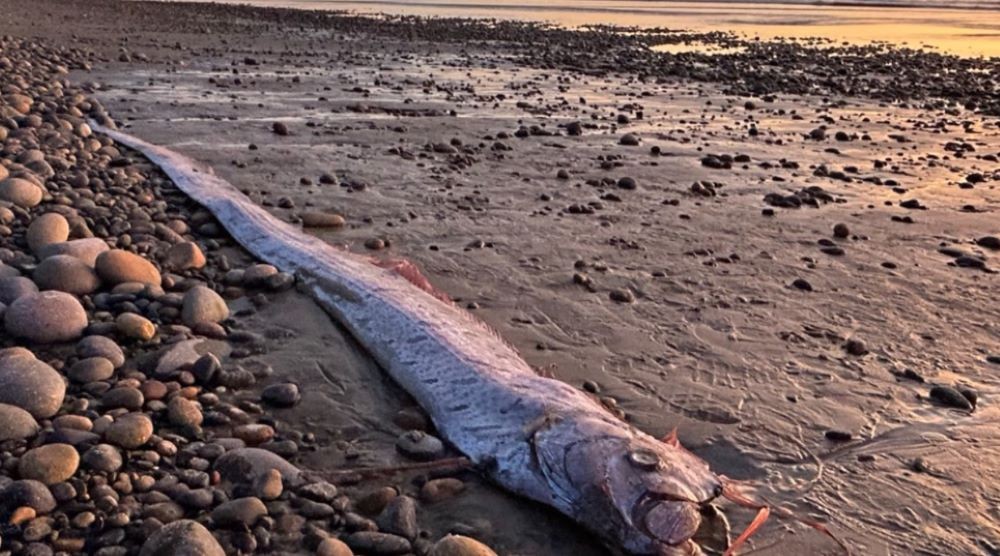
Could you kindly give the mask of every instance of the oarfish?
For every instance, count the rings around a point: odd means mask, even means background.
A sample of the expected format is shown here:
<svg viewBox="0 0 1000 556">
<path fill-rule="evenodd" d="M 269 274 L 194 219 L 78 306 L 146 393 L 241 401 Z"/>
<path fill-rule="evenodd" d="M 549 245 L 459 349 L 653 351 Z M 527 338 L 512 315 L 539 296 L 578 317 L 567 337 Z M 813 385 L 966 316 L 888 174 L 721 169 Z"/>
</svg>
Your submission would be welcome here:
<svg viewBox="0 0 1000 556">
<path fill-rule="evenodd" d="M 618 418 L 589 395 L 562 382 L 540 376 L 496 332 L 461 308 L 441 299 L 407 273 L 374 265 L 369 259 L 328 244 L 275 217 L 204 166 L 177 153 L 94 123 L 94 130 L 140 152 L 162 169 L 182 191 L 209 210 L 240 245 L 262 260 L 295 274 L 308 292 L 368 350 L 384 370 L 419 402 L 443 437 L 505 489 L 555 508 L 615 546 L 637 555 L 688 556 L 702 552 L 692 539 L 699 527 L 702 507 L 725 493 L 725 480 L 711 471 L 708 464 L 674 442 L 659 441 Z"/>
</svg>

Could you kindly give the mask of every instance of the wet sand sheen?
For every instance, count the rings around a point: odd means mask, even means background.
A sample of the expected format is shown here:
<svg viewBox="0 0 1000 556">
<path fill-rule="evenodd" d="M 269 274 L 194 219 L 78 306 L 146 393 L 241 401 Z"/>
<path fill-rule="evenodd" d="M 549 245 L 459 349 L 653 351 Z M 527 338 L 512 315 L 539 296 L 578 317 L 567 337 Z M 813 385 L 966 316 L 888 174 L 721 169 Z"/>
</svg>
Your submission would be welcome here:
<svg viewBox="0 0 1000 556">
<path fill-rule="evenodd" d="M 279 0 L 221 0 L 226 3 L 318 9 L 444 17 L 500 18 L 550 22 L 561 26 L 608 25 L 648 28 L 657 27 L 704 32 L 729 31 L 746 37 L 775 38 L 818 38 L 838 43 L 864 44 L 881 41 L 916 48 L 929 47 L 938 51 L 963 56 L 1000 56 L 1000 9 L 962 9 L 799 5 L 789 4 L 743 3 L 647 2 L 600 0 L 589 2 L 558 1 L 532 4 L 519 0 L 484 2 L 459 0 L 452 2 L 425 1 Z"/>
</svg>

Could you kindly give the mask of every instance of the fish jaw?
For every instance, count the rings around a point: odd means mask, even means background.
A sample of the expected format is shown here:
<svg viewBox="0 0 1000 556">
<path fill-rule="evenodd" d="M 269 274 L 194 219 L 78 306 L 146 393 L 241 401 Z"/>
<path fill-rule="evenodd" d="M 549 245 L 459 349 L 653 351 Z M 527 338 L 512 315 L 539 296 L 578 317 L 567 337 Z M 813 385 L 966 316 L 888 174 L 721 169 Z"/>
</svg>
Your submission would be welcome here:
<svg viewBox="0 0 1000 556">
<path fill-rule="evenodd" d="M 610 542 L 622 547 L 631 554 L 657 556 L 688 556 L 702 553 L 691 540 L 700 525 L 700 507 L 717 497 L 722 491 L 721 481 L 709 468 L 708 464 L 682 448 L 661 442 L 610 417 L 604 418 L 589 414 L 569 415 L 549 423 L 532 436 L 533 453 L 544 483 L 555 496 L 554 505 Z"/>
</svg>

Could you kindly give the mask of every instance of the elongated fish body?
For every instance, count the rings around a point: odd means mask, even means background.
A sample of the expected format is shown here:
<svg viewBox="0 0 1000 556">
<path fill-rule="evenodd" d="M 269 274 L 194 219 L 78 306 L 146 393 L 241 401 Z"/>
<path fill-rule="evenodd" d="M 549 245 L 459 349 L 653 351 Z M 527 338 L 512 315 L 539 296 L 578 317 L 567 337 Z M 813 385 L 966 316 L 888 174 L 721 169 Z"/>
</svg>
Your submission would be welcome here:
<svg viewBox="0 0 1000 556">
<path fill-rule="evenodd" d="M 454 304 L 442 301 L 394 271 L 330 245 L 269 214 L 226 181 L 182 155 L 95 123 L 95 130 L 141 152 L 168 175 L 179 188 L 214 214 L 235 240 L 255 256 L 299 277 L 309 293 L 373 355 L 379 364 L 425 408 L 441 435 L 506 489 L 554 508 L 603 537 L 608 543 L 633 554 L 684 555 L 701 553 L 691 539 L 700 524 L 699 507 L 718 496 L 722 486 L 707 464 L 675 444 L 660 442 L 613 416 L 588 395 L 560 381 L 541 377 L 494 331 Z"/>
</svg>

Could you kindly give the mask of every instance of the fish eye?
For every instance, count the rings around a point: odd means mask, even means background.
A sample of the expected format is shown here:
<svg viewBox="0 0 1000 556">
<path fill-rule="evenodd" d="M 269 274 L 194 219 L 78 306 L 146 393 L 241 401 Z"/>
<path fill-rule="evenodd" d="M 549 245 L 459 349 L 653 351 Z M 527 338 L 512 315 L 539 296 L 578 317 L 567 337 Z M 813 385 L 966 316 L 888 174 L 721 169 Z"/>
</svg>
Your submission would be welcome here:
<svg viewBox="0 0 1000 556">
<path fill-rule="evenodd" d="M 646 471 L 653 471 L 660 467 L 661 461 L 658 455 L 651 450 L 639 448 L 637 449 L 630 450 L 628 454 L 628 460 L 633 466 Z"/>
</svg>

